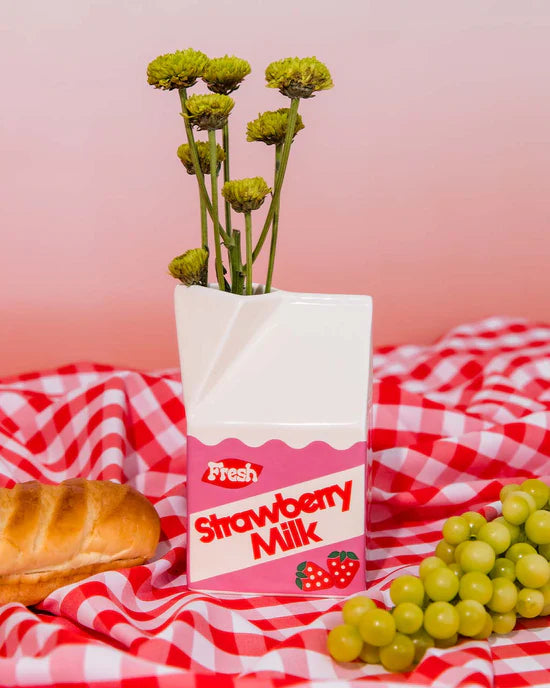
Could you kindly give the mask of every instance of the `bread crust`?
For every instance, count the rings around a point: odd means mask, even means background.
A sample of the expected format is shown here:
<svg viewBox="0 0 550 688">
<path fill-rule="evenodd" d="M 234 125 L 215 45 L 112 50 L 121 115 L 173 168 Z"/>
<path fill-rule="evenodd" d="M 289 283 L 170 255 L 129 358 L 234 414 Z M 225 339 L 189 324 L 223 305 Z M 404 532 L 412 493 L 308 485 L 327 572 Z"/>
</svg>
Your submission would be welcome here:
<svg viewBox="0 0 550 688">
<path fill-rule="evenodd" d="M 0 488 L 0 604 L 17 601 L 27 605 L 36 604 L 56 588 L 82 579 L 98 572 L 141 564 L 153 555 L 159 540 L 160 530 L 159 517 L 151 503 L 132 487 L 109 482 L 72 479 L 57 485 L 46 485 L 35 481 L 19 484 L 12 488 Z"/>
<path fill-rule="evenodd" d="M 147 560 L 144 558 L 134 558 L 89 565 L 72 570 L 10 575 L 0 577 L 0 606 L 12 602 L 18 602 L 26 606 L 35 605 L 42 601 L 51 593 L 61 587 L 72 584 L 99 573 L 111 570 L 123 569 L 142 564 Z"/>
</svg>

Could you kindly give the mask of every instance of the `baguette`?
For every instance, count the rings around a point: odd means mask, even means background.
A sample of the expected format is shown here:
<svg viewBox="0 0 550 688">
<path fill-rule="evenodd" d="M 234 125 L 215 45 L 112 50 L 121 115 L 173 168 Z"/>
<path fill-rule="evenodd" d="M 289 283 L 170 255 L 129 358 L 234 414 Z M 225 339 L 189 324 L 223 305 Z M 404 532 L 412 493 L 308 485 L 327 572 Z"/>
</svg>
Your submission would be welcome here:
<svg viewBox="0 0 550 688">
<path fill-rule="evenodd" d="M 142 495 L 131 487 L 110 482 L 72 479 L 57 485 L 47 485 L 34 481 L 19 484 L 12 488 L 0 488 L 0 604 L 19 602 L 27 606 L 40 602 L 55 589 L 100 572 L 142 564 L 154 554 L 160 536 L 160 524 L 158 515 L 151 503 Z"/>
</svg>

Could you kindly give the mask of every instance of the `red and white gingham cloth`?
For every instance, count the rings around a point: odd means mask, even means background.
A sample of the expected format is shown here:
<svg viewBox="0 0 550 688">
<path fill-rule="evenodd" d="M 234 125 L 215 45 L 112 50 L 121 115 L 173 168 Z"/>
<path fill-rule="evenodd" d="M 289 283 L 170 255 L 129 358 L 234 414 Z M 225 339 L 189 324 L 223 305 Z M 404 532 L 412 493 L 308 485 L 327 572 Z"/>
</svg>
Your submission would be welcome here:
<svg viewBox="0 0 550 688">
<path fill-rule="evenodd" d="M 185 415 L 177 372 L 142 373 L 99 365 L 81 364 L 0 380 L 0 485 L 33 479 L 56 481 L 79 476 L 128 482 L 150 498 L 161 516 L 162 539 L 153 562 L 127 571 L 104 573 L 57 591 L 34 610 L 13 603 L 0 608 L 0 687 L 58 685 L 197 688 L 275 688 L 279 686 L 397 686 L 550 686 L 550 617 L 520 622 L 517 632 L 485 641 L 462 641 L 456 648 L 431 650 L 411 675 L 390 675 L 378 666 L 334 664 L 325 650 L 327 630 L 340 622 L 341 600 L 226 595 L 223 599 L 187 591 L 185 574 L 186 512 Z M 387 603 L 390 580 L 402 572 L 414 573 L 421 558 L 432 552 L 445 517 L 473 509 L 494 517 L 500 486 L 532 475 L 550 480 L 550 327 L 497 317 L 455 329 L 431 346 L 403 346 L 376 351 L 373 418 L 374 486 L 368 569 L 371 580 L 370 596 Z"/>
</svg>

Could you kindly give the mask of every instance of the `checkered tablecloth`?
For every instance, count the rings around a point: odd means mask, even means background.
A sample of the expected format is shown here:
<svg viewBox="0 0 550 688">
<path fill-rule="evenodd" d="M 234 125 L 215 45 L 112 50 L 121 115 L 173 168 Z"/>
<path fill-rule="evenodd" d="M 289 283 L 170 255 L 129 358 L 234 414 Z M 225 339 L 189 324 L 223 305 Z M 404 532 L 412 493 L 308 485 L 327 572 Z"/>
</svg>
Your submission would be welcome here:
<svg viewBox="0 0 550 688">
<path fill-rule="evenodd" d="M 411 675 L 389 675 L 381 667 L 333 664 L 325 650 L 327 630 L 340 622 L 341 602 L 331 599 L 227 596 L 223 599 L 187 591 L 185 574 L 186 512 L 185 414 L 177 371 L 148 373 L 80 363 L 51 371 L 0 379 L 0 485 L 33 479 L 56 481 L 78 476 L 129 482 L 152 499 L 162 520 L 162 539 L 153 562 L 125 571 L 104 573 L 57 591 L 32 610 L 13 603 L 0 608 L 0 687 L 62 685 L 182 688 L 274 688 L 278 686 L 408 686 L 550 686 L 550 617 L 521 622 L 514 633 L 484 641 L 464 641 L 454 648 L 431 650 Z M 420 559 L 434 550 L 444 518 L 473 508 L 493 517 L 500 486 L 533 475 L 550 480 L 550 326 L 497 318 L 455 328 L 432 346 L 403 346 L 376 351 L 373 413 L 374 489 L 368 564 L 371 597 L 388 602 L 388 586 L 395 575 L 415 571 Z"/>
</svg>

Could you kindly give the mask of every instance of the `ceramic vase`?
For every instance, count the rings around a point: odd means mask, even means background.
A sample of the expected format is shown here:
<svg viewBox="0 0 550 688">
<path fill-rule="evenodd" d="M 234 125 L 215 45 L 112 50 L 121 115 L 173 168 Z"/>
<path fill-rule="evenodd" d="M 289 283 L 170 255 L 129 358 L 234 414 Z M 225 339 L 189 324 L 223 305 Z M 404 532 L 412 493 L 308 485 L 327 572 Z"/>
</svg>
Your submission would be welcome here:
<svg viewBox="0 0 550 688">
<path fill-rule="evenodd" d="M 187 423 L 188 585 L 193 590 L 220 593 L 345 596 L 365 589 L 366 500 L 370 473 L 368 430 L 372 380 L 372 301 L 369 296 L 296 293 L 281 291 L 242 296 L 203 287 L 177 285 L 175 292 L 175 313 Z"/>
</svg>

